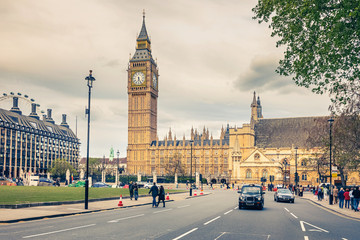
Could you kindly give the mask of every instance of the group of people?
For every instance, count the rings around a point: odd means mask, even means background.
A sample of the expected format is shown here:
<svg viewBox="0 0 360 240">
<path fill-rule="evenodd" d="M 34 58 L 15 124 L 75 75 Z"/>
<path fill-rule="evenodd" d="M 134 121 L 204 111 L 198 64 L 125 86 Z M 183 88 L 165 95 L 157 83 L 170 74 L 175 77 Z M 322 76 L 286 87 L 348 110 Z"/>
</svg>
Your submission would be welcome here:
<svg viewBox="0 0 360 240">
<path fill-rule="evenodd" d="M 350 208 L 356 212 L 357 211 L 359 211 L 360 192 L 359 187 L 354 187 L 356 188 L 351 187 L 350 189 L 348 188 L 345 189 L 345 191 L 342 187 L 339 192 L 338 190 L 337 196 L 339 203 L 339 207 L 342 208 L 344 207 L 344 201 L 345 203 L 345 208 Z M 335 192 L 334 190 L 334 194 L 335 196 Z"/>
<path fill-rule="evenodd" d="M 152 206 L 153 207 L 158 207 L 159 204 L 162 200 L 163 204 L 163 207 L 165 207 L 165 191 L 163 186 L 161 185 L 159 188 L 157 187 L 155 181 L 149 191 L 149 194 L 152 194 L 153 199 Z M 139 197 L 138 192 L 139 187 L 138 187 L 137 183 L 133 183 L 132 180 L 129 185 L 130 199 L 131 200 L 134 198 L 136 202 L 138 198 Z M 156 200 L 157 196 L 158 198 L 158 203 Z"/>
</svg>

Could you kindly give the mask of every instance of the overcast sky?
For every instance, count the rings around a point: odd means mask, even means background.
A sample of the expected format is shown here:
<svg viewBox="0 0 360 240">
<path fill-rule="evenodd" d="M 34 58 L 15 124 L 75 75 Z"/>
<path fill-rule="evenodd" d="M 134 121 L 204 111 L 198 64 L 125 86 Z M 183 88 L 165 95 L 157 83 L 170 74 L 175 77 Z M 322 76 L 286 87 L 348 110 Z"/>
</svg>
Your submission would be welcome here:
<svg viewBox="0 0 360 240">
<path fill-rule="evenodd" d="M 1 0 L 0 5 L 0 88 L 4 93 L 19 92 L 35 99 L 40 106 L 39 111 L 53 108 L 53 118 L 57 124 L 61 124 L 61 114 L 67 114 L 70 127 L 75 133 L 77 116 L 77 133 L 81 143 L 81 156 L 86 156 L 87 121 L 85 115 L 88 93 L 85 78 L 91 68 L 96 79 L 92 90 L 91 116 L 90 155 L 94 157 L 109 156 L 110 149 L 119 150 L 121 158 L 126 156 L 127 138 L 127 69 L 129 58 L 135 51 L 136 38 L 141 29 L 143 8 L 146 12 L 146 26 L 152 42 L 152 56 L 157 59 L 159 70 L 158 127 L 159 138 L 163 139 L 170 127 L 179 140 L 184 135 L 189 139 L 191 126 L 202 131 L 205 125 L 217 140 L 222 126 L 239 126 L 250 121 L 250 106 L 254 90 L 258 93 L 262 102 L 264 118 L 294 117 L 327 115 L 330 101 L 327 95 L 317 95 L 306 89 L 295 86 L 291 79 L 278 76 L 275 70 L 284 50 L 276 48 L 275 39 L 270 37 L 271 32 L 266 24 L 260 24 L 252 18 L 253 14 L 251 10 L 256 4 L 256 0 L 194 0 L 171 1 L 149 0 L 138 1 L 118 0 L 39 0 L 25 1 Z M 30 105 L 23 101 L 20 105 L 23 114 L 30 114 Z M 1 101 L 0 107 L 8 110 L 11 106 L 11 101 Z"/>
</svg>

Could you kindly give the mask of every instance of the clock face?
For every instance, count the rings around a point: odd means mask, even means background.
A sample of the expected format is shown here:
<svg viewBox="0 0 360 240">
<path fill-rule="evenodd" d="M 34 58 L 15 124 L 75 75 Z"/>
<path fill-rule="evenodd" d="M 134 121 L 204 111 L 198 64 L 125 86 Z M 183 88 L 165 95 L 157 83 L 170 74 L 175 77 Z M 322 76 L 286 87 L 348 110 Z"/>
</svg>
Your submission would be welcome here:
<svg viewBox="0 0 360 240">
<path fill-rule="evenodd" d="M 136 72 L 133 76 L 132 80 L 134 84 L 139 85 L 143 84 L 145 80 L 145 76 L 143 72 Z"/>
<path fill-rule="evenodd" d="M 153 75 L 152 79 L 154 88 L 157 88 L 157 79 L 155 73 L 153 73 Z"/>
</svg>

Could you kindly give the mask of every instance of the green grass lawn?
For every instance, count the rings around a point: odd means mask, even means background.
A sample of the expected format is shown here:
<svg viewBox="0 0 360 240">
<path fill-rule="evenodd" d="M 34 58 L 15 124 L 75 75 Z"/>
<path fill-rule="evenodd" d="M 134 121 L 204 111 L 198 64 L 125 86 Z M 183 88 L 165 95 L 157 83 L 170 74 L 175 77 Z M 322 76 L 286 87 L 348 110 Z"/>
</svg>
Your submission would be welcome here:
<svg viewBox="0 0 360 240">
<path fill-rule="evenodd" d="M 63 201 L 80 200 L 84 200 L 85 192 L 85 188 L 81 187 L 51 187 L 23 186 L 0 186 L 0 204 L 20 204 L 25 203 L 46 202 Z M 129 196 L 129 190 L 121 188 L 89 188 L 89 199 L 94 199 L 116 197 L 120 197 L 120 193 L 123 196 Z M 149 190 L 147 189 L 139 189 L 139 195 L 148 194 Z M 166 192 L 181 192 L 181 190 L 166 190 Z"/>
</svg>

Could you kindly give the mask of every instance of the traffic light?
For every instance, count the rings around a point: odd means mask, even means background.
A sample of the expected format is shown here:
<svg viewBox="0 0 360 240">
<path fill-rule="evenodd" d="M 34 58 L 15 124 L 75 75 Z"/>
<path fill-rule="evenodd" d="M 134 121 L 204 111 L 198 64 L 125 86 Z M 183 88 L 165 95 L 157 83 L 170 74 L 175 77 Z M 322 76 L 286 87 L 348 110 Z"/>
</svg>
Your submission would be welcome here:
<svg viewBox="0 0 360 240">
<path fill-rule="evenodd" d="M 262 177 L 261 180 L 261 182 L 266 182 L 268 180 L 264 177 Z"/>
<path fill-rule="evenodd" d="M 270 175 L 270 182 L 273 182 L 274 180 L 274 175 Z"/>
</svg>

